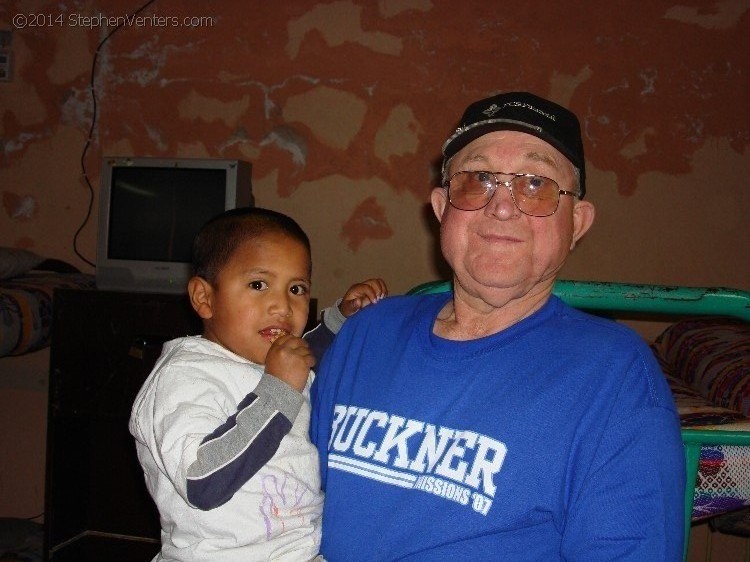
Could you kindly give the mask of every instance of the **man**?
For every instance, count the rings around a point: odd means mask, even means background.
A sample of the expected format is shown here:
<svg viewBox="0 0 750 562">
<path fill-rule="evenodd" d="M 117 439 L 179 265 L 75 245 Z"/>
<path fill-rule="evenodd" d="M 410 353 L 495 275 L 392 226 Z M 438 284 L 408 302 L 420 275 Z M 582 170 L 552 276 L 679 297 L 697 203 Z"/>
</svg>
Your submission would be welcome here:
<svg viewBox="0 0 750 562">
<path fill-rule="evenodd" d="M 576 311 L 552 295 L 553 283 L 567 256 L 594 221 L 594 208 L 585 197 L 584 156 L 578 120 L 570 111 L 529 93 L 505 93 L 469 105 L 456 132 L 444 143 L 443 185 L 432 191 L 431 204 L 440 223 L 441 251 L 453 271 L 454 293 L 391 298 L 363 311 L 345 324 L 321 365 L 313 392 L 312 438 L 321 455 L 325 500 L 322 551 L 327 560 L 586 560 L 679 560 L 681 556 L 684 465 L 678 418 L 668 386 L 645 342 L 626 327 Z"/>
</svg>

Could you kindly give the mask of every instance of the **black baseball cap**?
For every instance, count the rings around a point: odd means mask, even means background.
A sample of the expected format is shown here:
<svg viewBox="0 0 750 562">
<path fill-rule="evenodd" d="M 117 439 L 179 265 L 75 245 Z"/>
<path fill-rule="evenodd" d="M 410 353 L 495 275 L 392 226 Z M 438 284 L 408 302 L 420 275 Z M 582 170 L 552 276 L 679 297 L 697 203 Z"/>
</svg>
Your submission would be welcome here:
<svg viewBox="0 0 750 562">
<path fill-rule="evenodd" d="M 555 103 L 527 92 L 512 92 L 499 94 L 473 103 L 466 109 L 454 134 L 449 137 L 442 147 L 444 169 L 448 160 L 469 143 L 490 132 L 505 130 L 520 131 L 540 138 L 561 152 L 580 172 L 580 199 L 585 196 L 585 161 L 579 120 L 571 111 Z"/>
</svg>

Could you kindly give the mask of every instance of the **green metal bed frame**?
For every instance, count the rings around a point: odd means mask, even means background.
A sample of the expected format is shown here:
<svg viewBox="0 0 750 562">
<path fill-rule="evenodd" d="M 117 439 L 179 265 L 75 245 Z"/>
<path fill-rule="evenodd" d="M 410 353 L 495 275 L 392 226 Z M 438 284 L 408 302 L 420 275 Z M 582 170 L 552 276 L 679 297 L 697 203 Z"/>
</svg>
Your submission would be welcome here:
<svg viewBox="0 0 750 562">
<path fill-rule="evenodd" d="M 662 316 L 731 316 L 750 322 L 750 292 L 722 287 L 710 288 L 704 287 L 665 286 L 604 282 L 557 280 L 552 291 L 570 306 L 594 312 Z M 693 428 L 682 428 L 682 438 L 685 450 L 686 468 L 686 479 L 684 525 L 685 535 L 683 551 L 683 560 L 687 559 L 696 482 L 698 473 L 701 447 L 705 445 L 721 445 L 750 446 L 750 431 L 734 431 L 718 429 Z M 432 281 L 414 287 L 407 294 L 426 294 L 446 292 L 452 290 L 452 281 Z"/>
</svg>

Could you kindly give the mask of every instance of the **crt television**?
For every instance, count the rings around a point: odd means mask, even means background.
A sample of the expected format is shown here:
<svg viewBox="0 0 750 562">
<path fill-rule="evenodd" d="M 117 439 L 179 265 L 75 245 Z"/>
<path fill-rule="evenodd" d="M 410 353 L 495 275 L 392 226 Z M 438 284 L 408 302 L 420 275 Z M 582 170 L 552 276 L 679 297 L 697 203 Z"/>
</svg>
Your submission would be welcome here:
<svg viewBox="0 0 750 562">
<path fill-rule="evenodd" d="M 104 157 L 102 166 L 96 264 L 96 280 L 98 289 L 163 293 L 184 293 L 191 273 L 191 255 L 193 239 L 202 225 L 209 219 L 225 210 L 254 204 L 251 182 L 251 164 L 242 160 L 127 157 Z"/>
</svg>

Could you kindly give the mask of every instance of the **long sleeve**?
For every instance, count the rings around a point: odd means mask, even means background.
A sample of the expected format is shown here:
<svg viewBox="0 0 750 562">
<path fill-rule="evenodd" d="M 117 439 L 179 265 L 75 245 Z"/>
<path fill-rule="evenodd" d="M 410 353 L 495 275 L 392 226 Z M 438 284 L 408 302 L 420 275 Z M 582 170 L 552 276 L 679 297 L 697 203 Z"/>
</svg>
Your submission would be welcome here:
<svg viewBox="0 0 750 562">
<path fill-rule="evenodd" d="M 257 473 L 275 454 L 281 441 L 291 429 L 304 399 L 302 395 L 272 375 L 263 374 L 257 386 L 239 405 L 236 413 L 204 438 L 197 452 L 197 460 L 189 466 L 187 477 L 187 492 L 189 503 L 201 509 L 212 509 L 228 501 L 240 487 Z"/>
<path fill-rule="evenodd" d="M 316 359 L 316 366 L 319 365 L 326 351 L 332 343 L 335 336 L 338 332 L 346 319 L 341 313 L 338 307 L 340 300 L 333 306 L 325 309 L 322 314 L 323 320 L 318 326 L 306 333 L 303 337 L 308 343 Z"/>
</svg>

